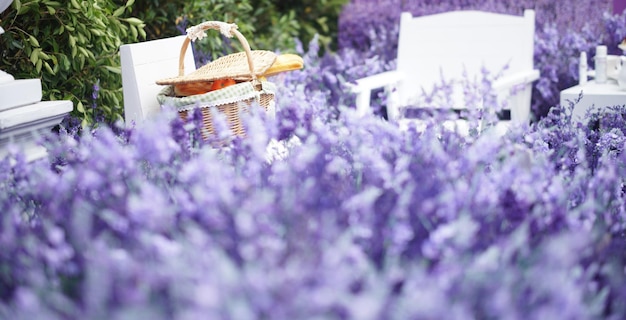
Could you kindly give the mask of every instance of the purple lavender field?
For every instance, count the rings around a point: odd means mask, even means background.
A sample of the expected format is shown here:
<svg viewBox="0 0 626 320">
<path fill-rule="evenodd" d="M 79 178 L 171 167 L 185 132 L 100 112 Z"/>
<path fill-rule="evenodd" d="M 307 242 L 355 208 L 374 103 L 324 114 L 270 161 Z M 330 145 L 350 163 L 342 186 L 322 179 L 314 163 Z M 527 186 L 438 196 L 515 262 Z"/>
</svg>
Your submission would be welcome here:
<svg viewBox="0 0 626 320">
<path fill-rule="evenodd" d="M 49 158 L 27 164 L 17 148 L 0 165 L 0 319 L 626 319 L 626 106 L 607 106 L 606 111 L 589 114 L 585 124 L 571 120 L 572 105 L 551 105 L 560 88 L 574 83 L 573 63 L 563 57 L 575 57 L 578 50 L 626 37 L 626 15 L 613 15 L 609 7 L 589 3 L 596 11 L 580 8 L 589 19 L 550 16 L 563 8 L 549 1 L 520 1 L 515 3 L 549 7 L 539 22 L 537 48 L 545 59 L 535 61 L 543 74 L 534 99 L 538 120 L 528 126 L 514 129 L 499 139 L 475 133 L 465 137 L 445 130 L 434 120 L 425 132 L 405 131 L 375 115 L 357 117 L 350 106 L 354 97 L 345 91 L 345 82 L 393 67 L 393 47 L 385 44 L 394 37 L 393 20 L 401 3 L 383 6 L 391 12 L 379 15 L 380 21 L 362 18 L 374 1 L 355 1 L 344 9 L 339 52 L 319 55 L 315 41 L 304 55 L 306 68 L 275 80 L 279 87 L 276 119 L 256 112 L 245 118 L 248 135 L 245 139 L 229 137 L 223 122 L 212 139 L 229 142 L 226 148 L 212 148 L 214 140 L 202 140 L 198 113 L 185 125 L 172 110 L 136 130 L 104 125 L 79 133 L 69 124 L 42 140 L 49 151 Z M 407 10 L 426 13 L 476 6 L 485 9 L 514 10 L 490 1 L 423 1 Z M 268 160 L 266 146 L 272 138 L 288 145 L 279 156 Z M 589 25 L 575 32 L 565 22 Z M 362 39 L 345 33 L 362 33 Z"/>
</svg>

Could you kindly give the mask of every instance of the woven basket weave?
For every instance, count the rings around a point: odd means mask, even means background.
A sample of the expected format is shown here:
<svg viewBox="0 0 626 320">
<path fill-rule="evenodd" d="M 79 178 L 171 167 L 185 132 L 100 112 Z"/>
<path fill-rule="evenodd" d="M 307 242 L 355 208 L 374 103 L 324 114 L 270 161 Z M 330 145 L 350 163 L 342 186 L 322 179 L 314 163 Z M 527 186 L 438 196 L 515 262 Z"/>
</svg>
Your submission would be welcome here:
<svg viewBox="0 0 626 320">
<path fill-rule="evenodd" d="M 274 109 L 276 88 L 272 83 L 265 81 L 260 81 L 259 77 L 276 61 L 276 55 L 271 51 L 252 50 L 244 36 L 238 31 L 236 25 L 217 21 L 208 21 L 188 29 L 187 36 L 181 48 L 179 63 L 179 76 L 159 80 L 155 83 L 162 85 L 168 85 L 157 95 L 157 99 L 162 106 L 175 107 L 183 121 L 187 121 L 195 108 L 200 108 L 203 116 L 203 137 L 207 139 L 214 131 L 212 109 L 225 115 L 231 130 L 236 135 L 244 135 L 245 131 L 241 119 L 241 114 L 249 112 L 250 108 L 257 105 L 262 107 L 265 111 L 273 113 Z M 220 30 L 222 34 L 230 38 L 236 36 L 244 48 L 244 52 L 235 53 L 219 58 L 212 62 L 187 75 L 184 75 L 184 57 L 190 42 L 205 37 L 204 32 L 209 29 Z M 184 97 L 177 97 L 174 93 L 174 86 L 178 84 L 213 81 L 222 79 L 235 79 L 238 83 L 234 85 L 210 92 Z"/>
</svg>

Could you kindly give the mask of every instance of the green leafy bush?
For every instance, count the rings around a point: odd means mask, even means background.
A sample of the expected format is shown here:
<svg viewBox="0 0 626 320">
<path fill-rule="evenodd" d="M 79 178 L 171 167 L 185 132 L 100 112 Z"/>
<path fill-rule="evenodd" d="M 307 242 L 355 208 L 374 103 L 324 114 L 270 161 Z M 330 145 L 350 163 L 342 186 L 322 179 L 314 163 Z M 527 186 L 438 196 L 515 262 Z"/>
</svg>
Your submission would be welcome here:
<svg viewBox="0 0 626 320">
<path fill-rule="evenodd" d="M 317 33 L 320 43 L 335 50 L 337 46 L 338 19 L 344 5 L 348 3 L 348 0 L 301 0 L 299 1 L 288 1 L 276 2 L 277 12 L 281 17 L 288 16 L 296 16 L 299 22 L 298 38 L 304 43 L 309 43 Z M 267 0 L 252 0 L 260 2 L 271 2 Z"/>
<path fill-rule="evenodd" d="M 282 26 L 279 31 L 261 30 L 257 30 L 255 21 L 257 13 L 249 0 L 238 1 L 232 0 L 210 0 L 208 1 L 192 1 L 186 2 L 183 10 L 183 14 L 178 20 L 180 29 L 184 29 L 184 27 L 198 24 L 204 21 L 212 20 L 223 21 L 237 24 L 241 33 L 245 36 L 253 49 L 265 49 L 270 50 L 293 47 L 293 39 L 297 36 L 296 32 L 297 24 L 294 19 L 292 25 Z M 208 33 L 208 37 L 196 43 L 196 49 L 207 55 L 212 59 L 234 52 L 242 51 L 237 41 L 224 38 L 216 31 Z M 261 35 L 276 34 L 268 41 Z"/>
<path fill-rule="evenodd" d="M 262 0 L 256 1 L 244 0 L 240 1 L 228 0 L 186 1 L 178 0 L 147 0 L 134 6 L 132 13 L 145 22 L 148 39 L 156 39 L 178 35 L 183 33 L 187 27 L 211 20 L 235 23 L 239 26 L 239 30 L 246 38 L 253 49 L 280 50 L 288 50 L 294 48 L 300 26 L 294 15 L 280 15 L 276 10 L 276 6 L 270 1 Z M 209 33 L 207 38 L 195 44 L 196 48 L 205 55 L 212 59 L 232 52 L 241 50 L 238 44 L 233 47 L 231 42 L 225 39 L 216 32 Z"/>
<path fill-rule="evenodd" d="M 112 122 L 123 118 L 120 66 L 118 54 L 119 46 L 125 43 L 136 42 L 140 36 L 145 38 L 144 24 L 141 20 L 130 16 L 134 0 L 123 1 L 107 0 L 68 1 L 32 0 L 26 1 L 14 0 L 13 5 L 0 16 L 0 23 L 6 31 L 0 38 L 0 46 L 3 50 L 0 55 L 2 69 L 14 75 L 17 79 L 38 78 L 42 80 L 44 100 L 52 100 L 65 99 L 73 101 L 75 108 L 73 114 L 82 119 L 84 125 L 100 121 Z"/>
<path fill-rule="evenodd" d="M 133 13 L 146 23 L 146 31 L 149 39 L 161 38 L 181 34 L 187 26 L 195 25 L 208 20 L 215 20 L 236 23 L 253 48 L 269 50 L 294 51 L 295 39 L 300 39 L 303 43 L 307 43 L 318 33 L 321 44 L 335 48 L 338 16 L 346 0 L 334 0 L 287 2 L 277 2 L 269 0 L 219 0 L 193 1 L 171 0 L 147 0 L 134 6 Z M 240 49 L 234 48 L 216 33 L 198 44 L 199 50 L 210 55 L 214 58 Z"/>
</svg>

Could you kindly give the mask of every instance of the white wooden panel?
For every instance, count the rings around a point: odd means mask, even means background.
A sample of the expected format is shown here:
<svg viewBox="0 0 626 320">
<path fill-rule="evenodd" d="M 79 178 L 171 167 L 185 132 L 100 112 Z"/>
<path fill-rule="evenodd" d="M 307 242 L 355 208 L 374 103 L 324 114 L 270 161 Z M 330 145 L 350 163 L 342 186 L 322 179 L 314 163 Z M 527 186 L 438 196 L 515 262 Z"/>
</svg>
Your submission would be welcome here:
<svg viewBox="0 0 626 320">
<path fill-rule="evenodd" d="M 72 101 L 60 100 L 55 101 L 44 101 L 0 112 L 0 133 L 4 133 L 17 128 L 22 128 L 26 131 L 34 130 L 34 128 L 39 122 L 46 121 L 49 119 L 55 119 L 56 123 L 49 126 L 50 127 L 59 123 L 63 117 L 73 110 Z"/>
<path fill-rule="evenodd" d="M 2 111 L 14 108 L 39 102 L 42 98 L 42 87 L 40 79 L 18 79 L 2 83 L 0 83 L 0 111 Z"/>
<path fill-rule="evenodd" d="M 583 85 L 578 85 L 564 90 L 560 92 L 560 104 L 566 106 L 578 99 L 580 94 L 583 94 L 581 99 L 574 107 L 572 114 L 573 120 L 582 121 L 586 112 L 590 109 L 593 111 L 603 110 L 607 111 L 607 107 L 615 106 L 617 105 L 621 106 L 626 104 L 626 91 L 621 90 L 617 84 L 613 82 L 609 82 L 602 84 L 596 83 L 594 79 Z"/>
<path fill-rule="evenodd" d="M 524 17 L 506 15 L 475 11 L 458 11 L 414 18 L 408 13 L 403 13 L 401 20 L 397 68 L 405 73 L 407 77 L 400 90 L 403 103 L 410 103 L 411 96 L 423 89 L 430 91 L 435 83 L 440 83 L 442 74 L 446 80 L 463 78 L 464 71 L 471 79 L 480 79 L 483 66 L 493 74 L 502 70 L 508 64 L 507 74 L 519 71 L 532 70 L 533 62 L 534 11 L 527 11 Z"/>
<path fill-rule="evenodd" d="M 178 67 L 181 48 L 186 36 L 175 37 L 125 45 L 120 46 L 124 100 L 125 118 L 127 125 L 140 122 L 157 114 L 161 109 L 155 96 L 164 88 L 154 82 L 160 79 L 178 75 Z M 188 48 L 185 55 L 185 73 L 189 73 L 195 70 L 194 60 L 192 50 Z"/>
</svg>

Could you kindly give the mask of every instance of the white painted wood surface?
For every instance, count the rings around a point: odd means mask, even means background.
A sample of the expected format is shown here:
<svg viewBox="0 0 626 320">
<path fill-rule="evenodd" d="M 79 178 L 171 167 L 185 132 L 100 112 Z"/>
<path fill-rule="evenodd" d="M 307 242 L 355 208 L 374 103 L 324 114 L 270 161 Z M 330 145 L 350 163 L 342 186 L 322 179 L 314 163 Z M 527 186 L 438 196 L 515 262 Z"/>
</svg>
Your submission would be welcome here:
<svg viewBox="0 0 626 320">
<path fill-rule="evenodd" d="M 9 7 L 9 5 L 14 1 L 12 0 L 0 0 L 0 13 L 1 13 Z"/>
<path fill-rule="evenodd" d="M 364 114 L 370 112 L 369 97 L 373 88 L 385 87 L 387 91 L 393 93 L 387 108 L 389 119 L 394 121 L 400 118 L 399 108 L 410 104 L 423 89 L 427 92 L 431 91 L 434 84 L 440 83 L 442 74 L 446 80 L 463 78 L 464 73 L 470 78 L 480 78 L 482 67 L 495 74 L 508 64 L 502 78 L 492 87 L 499 90 L 498 96 L 508 100 L 507 106 L 512 109 L 512 120 L 523 123 L 528 122 L 530 113 L 530 103 L 531 83 L 539 78 L 539 73 L 533 66 L 534 33 L 535 29 L 535 14 L 533 10 L 526 10 L 523 16 L 516 16 L 474 11 L 456 11 L 414 18 L 410 13 L 403 13 L 401 17 L 397 65 L 397 70 L 383 77 L 377 75 L 359 80 L 353 90 L 357 95 L 357 108 L 359 113 Z M 461 96 L 454 96 L 452 108 L 467 108 Z M 515 91 L 515 96 L 510 96 L 510 89 L 519 86 L 524 88 Z"/>
<path fill-rule="evenodd" d="M 178 75 L 179 58 L 183 42 L 186 35 L 169 38 L 124 45 L 120 47 L 122 70 L 125 121 L 128 126 L 138 124 L 160 112 L 161 107 L 156 99 L 157 95 L 164 87 L 156 84 L 155 81 L 161 79 Z M 193 52 L 189 48 L 184 56 L 185 74 L 195 71 Z"/>
<path fill-rule="evenodd" d="M 613 79 L 603 84 L 596 83 L 594 79 L 587 83 L 583 85 L 578 85 L 566 89 L 560 92 L 560 105 L 567 106 L 572 102 L 575 102 L 582 92 L 582 98 L 574 107 L 572 114 L 572 118 L 578 121 L 582 121 L 587 110 L 599 110 L 618 105 L 621 106 L 626 105 L 626 91 L 620 89 L 618 84 Z"/>
<path fill-rule="evenodd" d="M 41 101 L 42 97 L 42 88 L 40 79 L 18 79 L 0 83 L 0 111 L 6 110 L 21 106 L 32 104 Z"/>
<path fill-rule="evenodd" d="M 0 112 L 0 158 L 4 158 L 9 151 L 8 147 L 11 143 L 23 151 L 28 162 L 45 156 L 47 151 L 37 143 L 37 136 L 50 132 L 51 128 L 59 124 L 62 120 L 73 108 L 72 101 L 59 100 L 57 101 L 45 101 L 23 106 Z"/>
<path fill-rule="evenodd" d="M 29 130 L 33 130 L 41 128 L 45 126 L 44 124 L 57 119 L 60 121 L 67 113 L 71 112 L 73 107 L 71 101 L 63 100 L 59 100 L 55 101 L 44 101 L 0 112 L 0 132 L 4 134 L 6 132 L 14 132 L 21 129 Z"/>
</svg>

